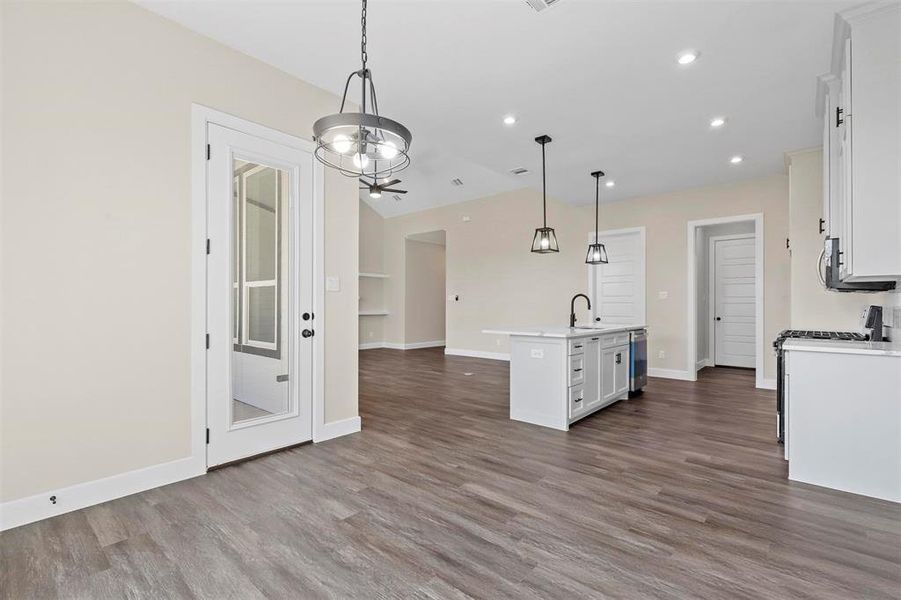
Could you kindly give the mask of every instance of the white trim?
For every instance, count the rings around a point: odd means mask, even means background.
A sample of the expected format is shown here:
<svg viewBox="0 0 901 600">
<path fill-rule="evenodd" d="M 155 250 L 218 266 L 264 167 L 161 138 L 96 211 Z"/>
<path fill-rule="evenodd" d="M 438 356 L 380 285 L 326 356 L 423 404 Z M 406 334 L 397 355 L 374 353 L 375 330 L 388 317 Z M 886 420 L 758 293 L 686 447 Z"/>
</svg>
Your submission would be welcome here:
<svg viewBox="0 0 901 600">
<path fill-rule="evenodd" d="M 776 380 L 774 379 L 766 378 L 756 384 L 756 387 L 760 389 L 775 390 L 776 388 Z"/>
<path fill-rule="evenodd" d="M 357 416 L 341 420 L 324 423 L 314 435 L 314 442 L 317 443 L 343 436 L 349 435 L 361 431 L 361 418 Z"/>
<path fill-rule="evenodd" d="M 400 350 L 408 350 L 437 347 L 442 347 L 446 345 L 444 340 L 437 340 L 433 341 L 418 342 L 405 344 L 401 343 L 385 342 L 372 342 L 359 344 L 358 347 L 361 350 L 382 348 Z"/>
<path fill-rule="evenodd" d="M 366 272 L 361 272 L 357 275 L 362 278 L 377 278 L 381 279 L 390 277 L 390 275 L 384 273 Z"/>
<path fill-rule="evenodd" d="M 696 361 L 696 372 L 706 367 L 710 367 L 714 366 L 713 361 L 709 358 L 704 358 Z"/>
<path fill-rule="evenodd" d="M 715 258 L 715 242 L 739 239 L 753 239 L 755 234 L 743 233 L 738 234 L 734 234 L 711 236 L 708 239 L 707 291 L 708 303 L 708 342 L 707 349 L 709 366 L 716 366 L 715 347 L 716 349 L 715 336 L 716 328 L 714 320 L 715 316 L 715 275 L 716 271 Z"/>
<path fill-rule="evenodd" d="M 357 316 L 386 316 L 390 314 L 388 310 L 360 310 Z"/>
<path fill-rule="evenodd" d="M 449 348 L 445 348 L 445 355 L 460 356 L 505 361 L 510 361 L 510 353 L 505 353 L 491 352 L 475 350 Z"/>
<path fill-rule="evenodd" d="M 696 375 L 694 371 L 690 372 L 674 369 L 648 368 L 648 376 L 652 377 L 691 381 L 696 381 Z"/>
<path fill-rule="evenodd" d="M 763 339 L 764 321 L 763 307 L 764 289 L 764 254 L 763 250 L 764 226 L 762 213 L 749 214 L 688 221 L 686 243 L 687 285 L 686 295 L 687 301 L 686 372 L 691 373 L 691 380 L 696 381 L 695 367 L 697 360 L 697 299 L 696 246 L 695 237 L 697 228 L 710 225 L 748 221 L 754 221 L 755 251 L 755 326 L 756 330 L 755 367 L 755 385 L 761 388 L 764 376 L 764 343 Z M 653 369 L 649 369 L 649 374 Z"/>
<path fill-rule="evenodd" d="M 90 506 L 205 474 L 206 470 L 205 465 L 199 462 L 192 456 L 127 472 L 46 492 L 0 504 L 0 531 L 23 525 Z M 50 496 L 56 496 L 56 505 L 49 501 Z"/>
<path fill-rule="evenodd" d="M 604 230 L 597 232 L 598 237 L 624 235 L 638 233 L 641 249 L 640 273 L 639 278 L 642 288 L 639 295 L 641 303 L 640 311 L 641 315 L 639 323 L 647 323 L 647 259 L 646 226 Z M 592 317 L 596 319 L 600 304 L 597 300 L 595 276 L 596 268 L 591 265 L 587 265 L 589 294 L 593 306 Z M 595 233 L 591 232 L 588 237 L 589 243 L 596 243 Z"/>
</svg>

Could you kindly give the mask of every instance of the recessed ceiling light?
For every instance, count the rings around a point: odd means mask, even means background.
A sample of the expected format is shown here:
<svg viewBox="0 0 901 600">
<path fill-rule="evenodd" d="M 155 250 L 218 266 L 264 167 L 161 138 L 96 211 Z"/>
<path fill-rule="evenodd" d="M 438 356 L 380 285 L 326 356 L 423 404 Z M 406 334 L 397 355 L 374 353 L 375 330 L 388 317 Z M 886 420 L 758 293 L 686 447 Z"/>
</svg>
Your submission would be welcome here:
<svg viewBox="0 0 901 600">
<path fill-rule="evenodd" d="M 713 128 L 719 128 L 726 124 L 726 119 L 723 117 L 714 117 L 710 122 L 710 126 Z"/>
<path fill-rule="evenodd" d="M 742 162 L 744 158 L 740 155 L 736 155 L 731 158 L 730 161 L 731 164 L 738 164 Z"/>
<path fill-rule="evenodd" d="M 680 65 L 688 65 L 694 62 L 698 57 L 699 53 L 693 50 L 687 50 L 682 52 L 678 55 L 677 60 Z"/>
<path fill-rule="evenodd" d="M 509 126 L 515 124 L 517 121 L 516 117 L 512 115 L 506 115 L 503 120 L 504 124 L 505 124 Z"/>
<path fill-rule="evenodd" d="M 615 186 L 615 181 L 610 180 L 605 183 L 606 187 L 611 188 Z"/>
</svg>

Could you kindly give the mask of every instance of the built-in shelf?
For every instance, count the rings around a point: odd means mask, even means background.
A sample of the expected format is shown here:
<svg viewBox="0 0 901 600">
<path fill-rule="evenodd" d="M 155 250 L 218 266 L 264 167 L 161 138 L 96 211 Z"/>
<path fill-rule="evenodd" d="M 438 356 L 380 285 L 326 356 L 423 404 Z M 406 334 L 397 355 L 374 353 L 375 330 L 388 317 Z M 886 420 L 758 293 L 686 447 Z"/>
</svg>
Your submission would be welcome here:
<svg viewBox="0 0 901 600">
<path fill-rule="evenodd" d="M 359 316 L 385 316 L 389 314 L 387 310 L 359 310 Z"/>
<path fill-rule="evenodd" d="M 358 277 L 365 278 L 378 278 L 382 279 L 390 277 L 388 274 L 380 273 L 360 272 Z"/>
</svg>

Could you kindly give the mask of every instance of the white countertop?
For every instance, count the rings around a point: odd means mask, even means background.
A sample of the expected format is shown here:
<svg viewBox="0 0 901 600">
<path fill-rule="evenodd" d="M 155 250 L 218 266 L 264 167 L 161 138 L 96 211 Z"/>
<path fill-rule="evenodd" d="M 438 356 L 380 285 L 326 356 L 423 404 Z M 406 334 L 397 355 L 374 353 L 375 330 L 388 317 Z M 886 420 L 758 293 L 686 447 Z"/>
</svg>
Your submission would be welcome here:
<svg viewBox="0 0 901 600">
<path fill-rule="evenodd" d="M 897 341 L 891 342 L 875 342 L 832 340 L 820 340 L 798 339 L 787 339 L 783 344 L 783 350 L 790 351 L 799 351 L 846 354 L 862 354 L 901 357 L 901 342 Z"/>
<path fill-rule="evenodd" d="M 487 334 L 534 337 L 563 338 L 573 338 L 604 334 L 615 333 L 640 329 L 645 329 L 647 325 L 624 325 L 601 324 L 588 328 L 572 328 L 565 326 L 535 326 L 483 329 L 482 333 Z"/>
</svg>

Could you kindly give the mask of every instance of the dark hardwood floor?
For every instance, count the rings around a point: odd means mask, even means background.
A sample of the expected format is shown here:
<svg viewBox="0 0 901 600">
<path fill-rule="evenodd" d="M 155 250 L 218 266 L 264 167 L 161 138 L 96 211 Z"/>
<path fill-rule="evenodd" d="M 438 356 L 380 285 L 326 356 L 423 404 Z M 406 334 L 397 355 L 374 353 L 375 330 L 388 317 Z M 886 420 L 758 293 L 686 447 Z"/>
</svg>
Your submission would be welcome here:
<svg viewBox="0 0 901 600">
<path fill-rule="evenodd" d="M 508 420 L 508 365 L 503 362 L 444 356 L 439 348 L 413 351 L 372 350 L 361 353 L 361 409 L 364 431 L 350 437 L 288 450 L 182 482 L 2 533 L 2 598 L 38 598 L 548 598 L 901 598 L 901 506 L 788 481 L 780 447 L 774 440 L 774 393 L 753 389 L 753 372 L 734 369 L 704 369 L 697 383 L 651 379 L 644 395 L 601 411 L 564 433 Z"/>
</svg>

